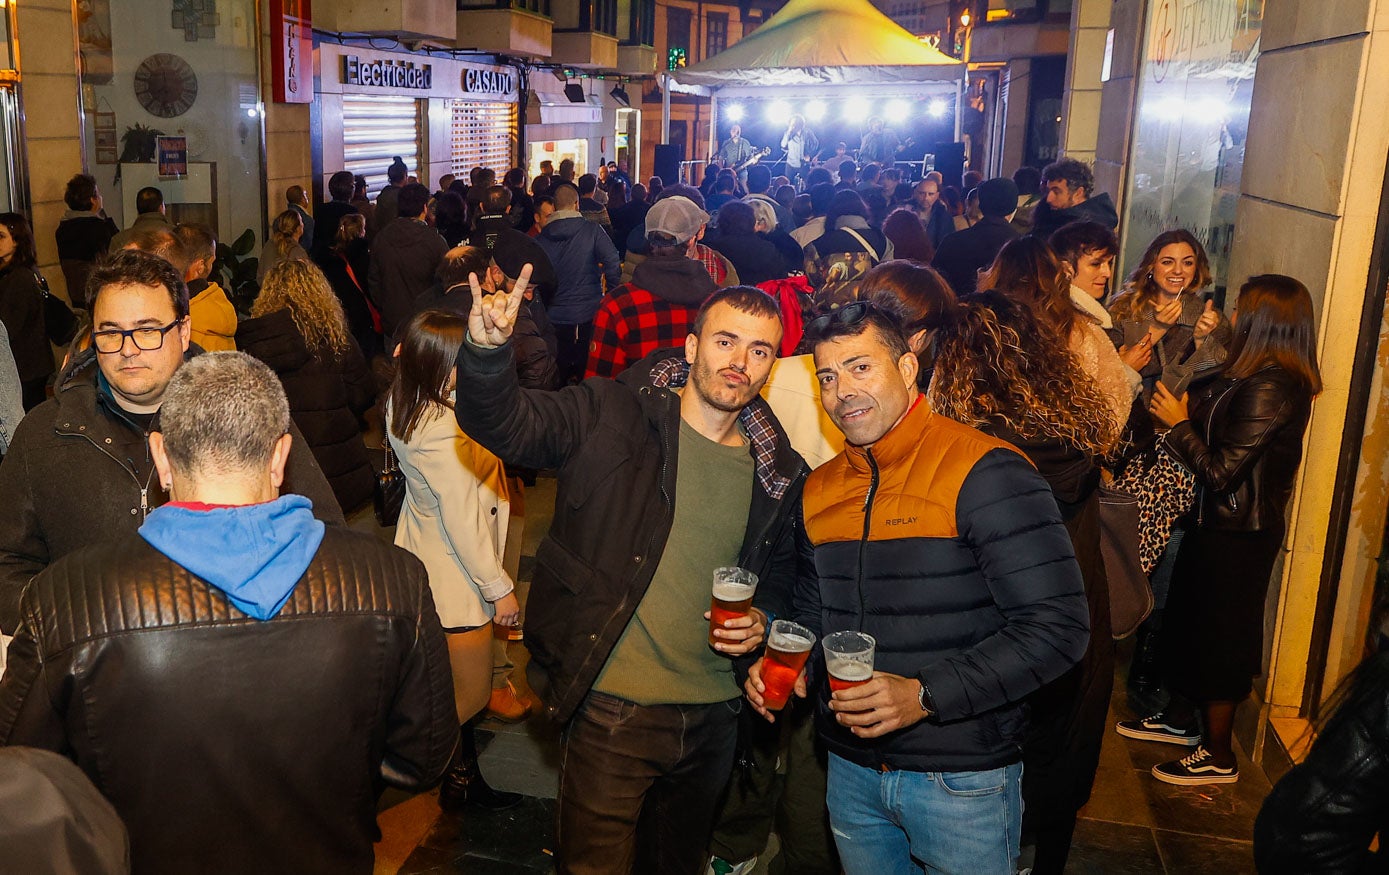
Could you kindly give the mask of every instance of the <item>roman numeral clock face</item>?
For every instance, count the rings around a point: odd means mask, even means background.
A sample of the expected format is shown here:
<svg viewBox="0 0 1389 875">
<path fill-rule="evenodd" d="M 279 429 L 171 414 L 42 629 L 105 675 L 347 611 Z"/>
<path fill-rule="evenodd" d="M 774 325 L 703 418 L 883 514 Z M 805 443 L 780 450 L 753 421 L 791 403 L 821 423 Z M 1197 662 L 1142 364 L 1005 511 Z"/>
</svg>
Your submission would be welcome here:
<svg viewBox="0 0 1389 875">
<path fill-rule="evenodd" d="M 166 118 L 182 115 L 190 108 L 196 100 L 198 88 L 197 78 L 192 68 L 184 59 L 172 54 L 160 53 L 146 58 L 138 67 L 134 76 L 134 89 L 136 97 L 144 108 L 153 115 Z"/>
</svg>

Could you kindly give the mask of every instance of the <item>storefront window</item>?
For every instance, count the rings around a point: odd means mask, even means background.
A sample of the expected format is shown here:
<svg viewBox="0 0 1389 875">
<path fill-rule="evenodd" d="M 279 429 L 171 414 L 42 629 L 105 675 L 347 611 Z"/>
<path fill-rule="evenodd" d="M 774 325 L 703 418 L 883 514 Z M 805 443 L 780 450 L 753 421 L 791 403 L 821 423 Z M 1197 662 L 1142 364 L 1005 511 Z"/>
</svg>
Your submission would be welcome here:
<svg viewBox="0 0 1389 875">
<path fill-rule="evenodd" d="M 475 166 L 492 169 L 499 179 L 512 167 L 513 144 L 516 138 L 516 108 L 514 103 L 450 100 L 452 123 L 452 173 L 464 179 Z"/>
<path fill-rule="evenodd" d="M 565 139 L 563 140 L 530 142 L 527 164 L 528 175 L 532 179 L 541 174 L 540 163 L 545 160 L 552 161 L 557 174 L 561 161 L 567 159 L 575 161 L 576 176 L 589 172 L 588 161 L 588 139 Z"/>
<path fill-rule="evenodd" d="M 248 228 L 260 238 L 264 217 L 261 159 L 263 106 L 257 76 L 256 0 L 221 0 L 216 4 L 174 4 L 161 16 L 121 14 L 114 0 L 84 0 L 79 18 L 86 160 L 103 193 L 107 212 L 123 227 L 133 222 L 135 194 L 146 185 L 161 189 L 172 221 L 197 221 L 212 226 L 220 239 L 229 241 Z M 185 138 L 187 172 L 177 175 L 159 172 L 155 138 L 160 134 Z"/>
<path fill-rule="evenodd" d="M 1228 266 L 1262 22 L 1263 0 L 1213 0 L 1197 5 L 1176 0 L 1155 0 L 1150 4 L 1135 117 L 1128 193 L 1125 198 L 1124 239 L 1121 269 L 1126 273 L 1137 263 L 1152 238 L 1166 229 L 1183 228 L 1192 232 L 1207 249 L 1217 291 L 1229 284 Z"/>
</svg>

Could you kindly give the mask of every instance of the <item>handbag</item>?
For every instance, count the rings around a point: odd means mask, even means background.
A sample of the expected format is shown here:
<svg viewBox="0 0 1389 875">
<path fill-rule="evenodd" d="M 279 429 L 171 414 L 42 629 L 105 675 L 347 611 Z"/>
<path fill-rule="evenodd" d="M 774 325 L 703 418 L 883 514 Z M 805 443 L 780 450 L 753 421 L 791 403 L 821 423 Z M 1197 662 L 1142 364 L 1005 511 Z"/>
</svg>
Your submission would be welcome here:
<svg viewBox="0 0 1389 875">
<path fill-rule="evenodd" d="M 406 491 L 406 480 L 388 438 L 384 442 L 384 462 L 382 470 L 377 476 L 373 498 L 374 511 L 378 524 L 383 527 L 391 527 L 397 525 Z"/>
<path fill-rule="evenodd" d="M 1137 497 L 1139 512 L 1139 554 L 1144 574 L 1151 574 L 1165 552 L 1174 522 L 1191 510 L 1194 503 L 1196 477 L 1171 454 L 1162 441 L 1154 440 L 1129 459 L 1117 473 L 1111 487 Z"/>
<path fill-rule="evenodd" d="M 1140 553 L 1140 498 L 1126 491 L 1102 484 L 1099 488 L 1100 549 L 1108 583 L 1112 637 L 1117 640 L 1133 634 L 1154 609 L 1154 598 L 1148 575 L 1143 566 Z"/>
<path fill-rule="evenodd" d="M 78 320 L 75 314 L 64 301 L 51 293 L 47 280 L 37 270 L 33 273 L 41 295 L 46 335 L 51 344 L 61 347 L 70 343 L 76 334 L 78 325 Z"/>
</svg>

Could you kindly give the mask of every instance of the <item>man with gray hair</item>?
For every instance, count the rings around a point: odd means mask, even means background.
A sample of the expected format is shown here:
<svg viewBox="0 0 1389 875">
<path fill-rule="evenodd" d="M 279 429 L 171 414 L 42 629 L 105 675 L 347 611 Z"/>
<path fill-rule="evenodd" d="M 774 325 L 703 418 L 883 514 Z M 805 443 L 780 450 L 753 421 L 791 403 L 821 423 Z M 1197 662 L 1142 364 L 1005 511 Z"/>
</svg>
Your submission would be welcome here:
<svg viewBox="0 0 1389 875">
<path fill-rule="evenodd" d="M 151 512 L 138 531 L 67 555 L 34 579 L 23 595 L 22 619 L 0 687 L 0 744 L 38 746 L 73 758 L 114 805 L 130 832 L 133 870 L 150 873 L 283 871 L 325 873 L 372 872 L 376 798 L 387 785 L 421 793 L 440 779 L 456 741 L 457 729 L 446 644 L 421 562 L 369 534 L 323 525 L 302 496 L 279 494 L 293 440 L 286 396 L 274 371 L 242 352 L 201 355 L 178 370 L 166 387 L 158 428 L 149 435 L 149 454 L 171 501 Z"/>
</svg>

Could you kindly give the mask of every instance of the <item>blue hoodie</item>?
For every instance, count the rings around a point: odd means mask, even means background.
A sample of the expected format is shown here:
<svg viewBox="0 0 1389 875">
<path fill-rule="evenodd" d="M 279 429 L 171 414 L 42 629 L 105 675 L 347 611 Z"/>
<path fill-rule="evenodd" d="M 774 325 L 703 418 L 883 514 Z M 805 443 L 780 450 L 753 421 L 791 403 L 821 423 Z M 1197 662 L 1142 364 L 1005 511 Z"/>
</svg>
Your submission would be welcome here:
<svg viewBox="0 0 1389 875">
<path fill-rule="evenodd" d="M 287 601 L 318 550 L 325 533 L 325 525 L 314 517 L 310 500 L 293 494 L 262 504 L 207 510 L 196 510 L 166 505 L 152 511 L 138 532 L 156 550 L 222 592 L 238 610 L 261 621 L 273 618 Z"/>
</svg>

